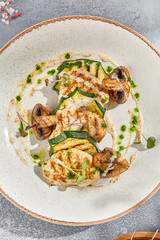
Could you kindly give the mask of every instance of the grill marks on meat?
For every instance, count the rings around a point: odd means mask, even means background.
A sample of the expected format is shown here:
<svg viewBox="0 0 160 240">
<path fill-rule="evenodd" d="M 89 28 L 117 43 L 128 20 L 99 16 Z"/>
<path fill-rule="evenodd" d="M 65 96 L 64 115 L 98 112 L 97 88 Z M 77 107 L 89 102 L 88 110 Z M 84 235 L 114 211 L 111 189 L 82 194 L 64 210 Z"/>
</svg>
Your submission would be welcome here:
<svg viewBox="0 0 160 240">
<path fill-rule="evenodd" d="M 67 169 L 68 168 L 72 169 L 78 174 L 86 174 L 88 179 L 83 182 L 84 187 L 89 185 L 98 181 L 100 177 L 100 173 L 98 171 L 95 175 L 91 173 L 95 170 L 92 163 L 92 156 L 89 154 L 75 148 L 72 148 L 69 155 L 68 154 L 68 150 L 63 150 L 56 153 L 52 155 L 52 156 L 47 162 L 46 160 L 47 165 L 43 165 L 42 168 L 44 177 L 47 178 L 48 182 L 52 185 L 57 185 L 57 181 L 61 186 L 64 186 L 77 185 L 77 180 L 78 176 L 72 172 Z M 87 168 L 84 172 L 82 165 L 84 161 L 87 161 Z M 59 159 L 67 168 L 59 164 L 57 164 L 55 159 Z M 72 179 L 68 179 L 67 174 L 71 172 L 72 173 L 74 177 Z"/>
<path fill-rule="evenodd" d="M 103 105 L 105 104 L 101 101 L 104 99 L 109 98 L 109 97 L 108 93 L 104 92 L 102 86 L 102 84 L 99 79 L 95 77 L 85 70 L 81 69 L 77 69 L 75 70 L 70 70 L 72 71 L 68 72 L 68 75 L 70 75 L 71 84 L 67 87 L 66 88 L 63 84 L 63 80 L 60 89 L 60 96 L 65 95 L 67 95 L 74 91 L 76 88 L 77 87 L 78 87 L 85 92 L 92 93 L 94 93 L 99 99 Z M 79 82 L 75 80 L 77 79 L 77 78 L 81 78 L 82 81 Z M 60 79 L 63 79 L 63 75 L 60 74 Z"/>
<path fill-rule="evenodd" d="M 107 128 L 102 127 L 105 122 L 106 121 L 97 114 L 89 111 L 86 111 L 85 115 L 84 113 L 85 112 L 81 110 L 69 109 L 64 109 L 62 110 L 58 110 L 57 113 L 57 120 L 58 118 L 57 124 L 55 129 L 52 133 L 50 137 L 50 138 L 54 138 L 64 131 L 67 130 L 81 130 L 83 126 L 85 131 L 86 130 L 96 141 L 96 142 L 100 142 L 106 134 L 107 130 Z M 78 119 L 77 120 L 77 121 L 74 120 Z"/>
</svg>

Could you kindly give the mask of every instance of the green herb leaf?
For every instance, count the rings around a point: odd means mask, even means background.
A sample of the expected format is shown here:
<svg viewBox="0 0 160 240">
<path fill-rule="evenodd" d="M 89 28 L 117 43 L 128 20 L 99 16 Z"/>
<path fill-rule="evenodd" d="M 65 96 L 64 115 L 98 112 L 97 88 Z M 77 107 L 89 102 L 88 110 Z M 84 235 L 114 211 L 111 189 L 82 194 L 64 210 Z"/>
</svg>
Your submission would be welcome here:
<svg viewBox="0 0 160 240">
<path fill-rule="evenodd" d="M 103 128 L 107 128 L 107 124 L 106 123 L 102 123 L 101 126 Z"/>
<path fill-rule="evenodd" d="M 137 108 L 134 109 L 135 112 L 139 112 L 139 109 Z"/>
<path fill-rule="evenodd" d="M 71 173 L 73 172 L 68 172 L 66 177 L 68 178 L 66 179 L 74 179 L 75 178 L 75 174 Z"/>
<path fill-rule="evenodd" d="M 129 128 L 129 132 L 134 132 L 136 130 L 135 126 L 133 126 Z"/>
<path fill-rule="evenodd" d="M 66 53 L 65 56 L 66 59 L 69 59 L 70 58 L 70 54 L 68 53 Z"/>
<path fill-rule="evenodd" d="M 24 131 L 23 123 L 21 121 L 20 123 L 20 127 L 19 125 L 18 132 L 20 133 Z"/>
<path fill-rule="evenodd" d="M 102 63 L 98 62 L 96 64 L 96 69 L 98 70 L 101 64 Z"/>
<path fill-rule="evenodd" d="M 53 75 L 55 74 L 55 69 L 53 69 L 49 71 L 48 70 L 47 74 L 52 76 Z"/>
<path fill-rule="evenodd" d="M 27 77 L 26 83 L 28 84 L 31 83 L 31 79 L 32 77 L 30 73 Z"/>
<path fill-rule="evenodd" d="M 125 132 L 127 128 L 126 125 L 122 125 L 120 129 L 122 132 Z"/>
<path fill-rule="evenodd" d="M 124 135 L 122 134 L 120 134 L 119 137 L 119 139 L 122 139 L 120 140 L 124 139 Z"/>
<path fill-rule="evenodd" d="M 83 176 L 82 174 L 80 175 L 79 176 L 77 180 L 77 185 L 78 185 L 88 177 L 84 174 Z"/>
<path fill-rule="evenodd" d="M 137 118 L 137 116 L 133 115 L 132 118 L 132 124 L 134 125 L 138 123 Z"/>
<path fill-rule="evenodd" d="M 88 165 L 87 161 L 83 162 L 82 167 L 84 172 L 87 168 L 88 166 Z"/>
<path fill-rule="evenodd" d="M 22 100 L 21 96 L 19 95 L 18 95 L 15 97 L 18 102 Z"/>
<path fill-rule="evenodd" d="M 39 159 L 39 158 L 38 154 L 31 154 L 32 158 L 36 160 Z"/>
<path fill-rule="evenodd" d="M 108 66 L 107 68 L 107 72 L 109 72 L 113 71 L 114 68 L 112 66 Z"/>
<path fill-rule="evenodd" d="M 40 84 L 42 80 L 43 79 L 38 79 L 37 82 L 37 84 Z"/>
<path fill-rule="evenodd" d="M 122 145 L 118 147 L 120 148 L 118 150 L 119 152 L 125 149 L 126 148 Z"/>
<path fill-rule="evenodd" d="M 68 156 L 71 156 L 71 153 L 73 152 L 69 151 L 67 153 Z"/>
<path fill-rule="evenodd" d="M 140 97 L 140 93 L 136 92 L 135 95 L 135 96 L 138 100 Z"/>
<path fill-rule="evenodd" d="M 104 98 L 106 99 L 102 99 L 102 103 L 106 103 L 104 102 L 108 101 L 108 98 Z"/>
<path fill-rule="evenodd" d="M 156 139 L 153 137 L 149 137 L 147 140 L 147 148 L 149 149 L 154 147 L 155 145 Z"/>
<path fill-rule="evenodd" d="M 41 66 L 38 64 L 35 65 L 35 70 L 37 71 L 41 69 Z"/>
</svg>

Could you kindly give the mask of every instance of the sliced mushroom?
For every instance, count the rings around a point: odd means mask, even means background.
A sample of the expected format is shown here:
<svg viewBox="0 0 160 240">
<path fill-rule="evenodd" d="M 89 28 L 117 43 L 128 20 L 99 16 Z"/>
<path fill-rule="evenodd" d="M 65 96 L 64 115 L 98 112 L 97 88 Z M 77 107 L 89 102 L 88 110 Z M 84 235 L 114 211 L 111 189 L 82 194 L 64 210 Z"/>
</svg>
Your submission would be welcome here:
<svg viewBox="0 0 160 240">
<path fill-rule="evenodd" d="M 111 178 L 119 175 L 128 169 L 129 166 L 127 161 L 128 160 L 124 159 L 121 161 L 119 161 L 119 159 L 121 156 L 121 154 L 116 155 L 113 161 L 113 149 L 111 148 L 105 148 L 102 153 L 96 153 L 93 157 L 93 165 L 98 168 L 102 169 L 102 171 L 107 169 L 110 163 L 111 165 L 112 163 L 111 170 L 109 170 L 106 176 L 106 178 Z"/>
<path fill-rule="evenodd" d="M 118 176 L 127 170 L 129 167 L 128 161 L 125 159 L 124 158 L 121 162 L 120 161 L 121 165 L 115 164 L 113 169 L 109 170 L 106 176 L 108 178 L 112 178 Z"/>
<path fill-rule="evenodd" d="M 122 66 L 118 66 L 120 67 L 115 68 L 113 72 L 110 74 L 110 78 L 109 79 L 105 78 L 103 79 L 102 84 L 104 90 L 108 92 L 112 100 L 119 104 L 126 102 L 129 96 L 130 90 L 130 85 L 127 79 L 129 76 L 130 78 L 130 74 L 128 70 L 128 69 Z"/>
<path fill-rule="evenodd" d="M 98 153 L 94 154 L 93 159 L 93 165 L 98 168 L 107 169 L 108 165 L 113 154 L 113 149 L 109 148 L 105 148 L 102 153 Z"/>
<path fill-rule="evenodd" d="M 56 122 L 56 116 L 50 114 L 49 110 L 41 104 L 36 104 L 33 109 L 31 117 L 31 121 L 32 125 L 36 125 L 33 128 L 34 133 L 37 139 L 41 141 L 49 137 L 52 132 L 53 128 L 53 126 Z"/>
</svg>

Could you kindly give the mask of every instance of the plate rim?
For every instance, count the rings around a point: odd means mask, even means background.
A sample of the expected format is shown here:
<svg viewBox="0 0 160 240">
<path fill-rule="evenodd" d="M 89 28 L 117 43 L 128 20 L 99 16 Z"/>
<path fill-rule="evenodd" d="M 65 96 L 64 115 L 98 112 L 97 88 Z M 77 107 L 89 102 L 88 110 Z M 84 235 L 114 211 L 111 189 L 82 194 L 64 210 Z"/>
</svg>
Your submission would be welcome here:
<svg viewBox="0 0 160 240">
<path fill-rule="evenodd" d="M 160 53 L 152 43 L 151 43 L 144 37 L 140 34 L 134 30 L 122 24 L 112 20 L 94 16 L 82 15 L 74 15 L 72 16 L 65 16 L 51 19 L 43 21 L 28 28 L 21 32 L 4 45 L 0 50 L 0 55 L 13 43 L 18 39 L 23 36 L 27 33 L 31 32 L 32 30 L 48 24 L 58 22 L 75 19 L 78 20 L 82 19 L 87 20 L 99 21 L 107 23 L 112 24 L 128 31 L 136 36 L 146 43 L 160 58 Z M 0 193 L 8 200 L 14 205 L 23 211 L 37 218 L 45 221 L 63 225 L 74 226 L 86 226 L 99 224 L 111 221 L 123 216 L 134 210 L 140 206 L 152 197 L 160 188 L 160 183 L 159 183 L 150 194 L 149 194 L 142 200 L 138 203 L 132 207 L 123 212 L 111 217 L 104 219 L 95 221 L 81 222 L 77 222 L 63 221 L 45 217 L 45 216 L 40 215 L 29 210 L 22 206 L 16 202 L 7 194 L 0 187 Z"/>
<path fill-rule="evenodd" d="M 154 237 L 152 236 L 156 233 L 154 232 L 135 232 L 136 237 Z M 131 238 L 133 234 L 134 233 L 127 233 L 129 234 L 122 235 L 115 238 L 112 240 L 128 240 L 125 238 Z M 157 236 L 159 240 L 160 238 L 160 233 L 157 233 L 156 238 Z"/>
</svg>

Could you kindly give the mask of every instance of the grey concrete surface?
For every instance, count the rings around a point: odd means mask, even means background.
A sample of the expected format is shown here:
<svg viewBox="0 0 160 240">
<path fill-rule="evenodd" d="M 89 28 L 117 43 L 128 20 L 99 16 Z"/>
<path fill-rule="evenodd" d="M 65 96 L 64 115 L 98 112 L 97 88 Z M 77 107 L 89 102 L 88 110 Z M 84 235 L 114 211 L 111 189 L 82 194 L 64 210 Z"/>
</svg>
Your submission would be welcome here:
<svg viewBox="0 0 160 240">
<path fill-rule="evenodd" d="M 114 20 L 124 24 L 132 28 L 144 36 L 160 50 L 160 0 L 80 0 L 15 0 L 12 6 L 21 12 L 22 16 L 13 21 L 8 26 L 0 22 L 0 48 L 12 38 L 23 30 L 39 22 L 52 18 L 68 15 L 87 15 L 98 16 Z M 95 226 L 81 227 L 73 227 L 61 226 L 41 221 L 23 212 L 14 206 L 2 196 L 0 196 L 0 240 L 20 240 L 43 239 L 50 239 L 69 240 L 73 239 L 86 240 L 88 239 L 93 240 L 102 239 L 111 240 L 120 235 L 132 232 L 139 226 L 137 231 L 155 231 L 160 225 L 160 191 L 158 191 L 152 198 L 140 207 L 127 215 L 111 222 Z"/>
</svg>

